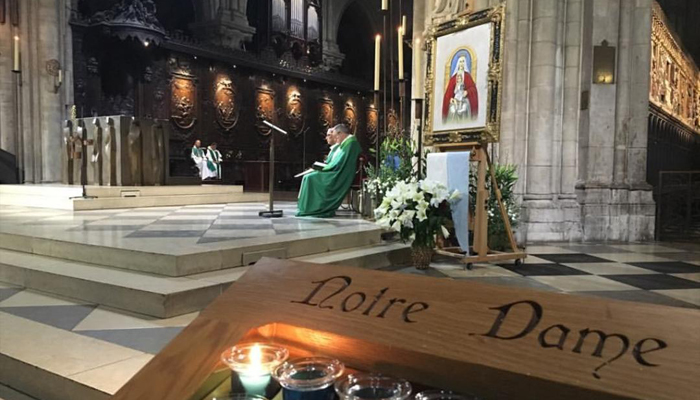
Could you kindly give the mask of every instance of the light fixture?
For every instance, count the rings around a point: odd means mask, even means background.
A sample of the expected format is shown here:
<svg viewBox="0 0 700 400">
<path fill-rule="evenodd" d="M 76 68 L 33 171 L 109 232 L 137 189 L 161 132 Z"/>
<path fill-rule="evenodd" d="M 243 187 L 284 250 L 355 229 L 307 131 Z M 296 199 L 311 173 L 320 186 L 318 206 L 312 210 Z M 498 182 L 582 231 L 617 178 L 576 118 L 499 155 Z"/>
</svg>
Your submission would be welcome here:
<svg viewBox="0 0 700 400">
<path fill-rule="evenodd" d="M 148 40 L 145 40 L 143 43 L 144 47 L 149 47 L 150 43 Z"/>
</svg>

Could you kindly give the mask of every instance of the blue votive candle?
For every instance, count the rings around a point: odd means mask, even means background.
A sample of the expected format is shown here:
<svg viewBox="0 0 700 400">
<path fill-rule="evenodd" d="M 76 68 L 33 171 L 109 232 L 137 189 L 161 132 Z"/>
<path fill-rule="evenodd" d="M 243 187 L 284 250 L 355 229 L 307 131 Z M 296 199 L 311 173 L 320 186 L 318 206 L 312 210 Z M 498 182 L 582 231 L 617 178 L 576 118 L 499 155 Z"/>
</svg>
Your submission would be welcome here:
<svg viewBox="0 0 700 400">
<path fill-rule="evenodd" d="M 339 396 L 340 400 L 404 400 L 410 396 L 412 389 L 410 383 L 402 379 L 398 379 L 377 374 L 360 374 L 349 375 L 335 384 L 335 389 Z"/>
<path fill-rule="evenodd" d="M 339 360 L 315 357 L 298 359 L 287 362 L 277 368 L 272 374 L 282 387 L 284 400 L 333 400 L 335 396 L 333 385 L 338 378 L 343 374 L 345 367 Z"/>
</svg>

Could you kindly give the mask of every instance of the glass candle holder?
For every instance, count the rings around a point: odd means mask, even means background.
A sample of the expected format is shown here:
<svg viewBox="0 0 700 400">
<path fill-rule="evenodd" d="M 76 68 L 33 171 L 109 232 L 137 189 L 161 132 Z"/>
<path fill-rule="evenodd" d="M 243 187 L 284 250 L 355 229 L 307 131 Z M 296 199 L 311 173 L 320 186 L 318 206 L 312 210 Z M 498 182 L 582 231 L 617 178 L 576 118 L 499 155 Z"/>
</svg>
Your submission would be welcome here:
<svg viewBox="0 0 700 400">
<path fill-rule="evenodd" d="M 411 384 L 407 381 L 377 374 L 352 374 L 335 383 L 335 388 L 340 400 L 404 400 L 410 396 L 412 389 Z"/>
<path fill-rule="evenodd" d="M 304 358 L 287 362 L 277 368 L 273 373 L 274 378 L 279 382 L 283 389 L 283 396 L 284 400 L 334 400 L 334 394 L 333 384 L 343 373 L 345 369 L 344 364 L 337 360 L 333 359 L 315 357 L 313 358 Z"/>
<path fill-rule="evenodd" d="M 219 396 L 213 398 L 212 400 L 269 400 L 265 397 L 256 395 L 252 395 L 244 393 L 233 393 L 228 395 L 227 395 L 219 397 Z"/>
<path fill-rule="evenodd" d="M 415 395 L 415 400 L 480 400 L 479 398 L 471 395 L 465 395 L 449 391 L 439 390 L 426 390 Z"/>
<path fill-rule="evenodd" d="M 271 381 L 271 372 L 286 360 L 289 354 L 287 349 L 282 347 L 268 344 L 251 343 L 249 344 L 238 345 L 228 349 L 222 353 L 221 360 L 235 372 L 245 392 L 250 395 L 265 396 L 268 391 L 268 386 Z"/>
</svg>

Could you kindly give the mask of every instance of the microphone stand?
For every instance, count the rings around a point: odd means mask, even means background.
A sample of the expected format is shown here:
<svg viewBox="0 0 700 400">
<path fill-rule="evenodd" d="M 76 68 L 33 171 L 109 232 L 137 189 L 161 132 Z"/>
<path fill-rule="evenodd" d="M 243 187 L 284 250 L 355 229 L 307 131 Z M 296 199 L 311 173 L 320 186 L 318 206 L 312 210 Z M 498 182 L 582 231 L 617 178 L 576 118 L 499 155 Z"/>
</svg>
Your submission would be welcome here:
<svg viewBox="0 0 700 400">
<path fill-rule="evenodd" d="M 274 194 L 274 186 L 275 180 L 274 178 L 275 148 L 274 142 L 275 130 L 287 136 L 287 132 L 273 124 L 263 119 L 263 123 L 272 129 L 270 133 L 270 144 L 269 167 L 269 209 L 266 211 L 260 211 L 258 216 L 268 218 L 278 218 L 283 216 L 283 210 L 274 210 L 274 202 L 273 198 Z"/>
</svg>

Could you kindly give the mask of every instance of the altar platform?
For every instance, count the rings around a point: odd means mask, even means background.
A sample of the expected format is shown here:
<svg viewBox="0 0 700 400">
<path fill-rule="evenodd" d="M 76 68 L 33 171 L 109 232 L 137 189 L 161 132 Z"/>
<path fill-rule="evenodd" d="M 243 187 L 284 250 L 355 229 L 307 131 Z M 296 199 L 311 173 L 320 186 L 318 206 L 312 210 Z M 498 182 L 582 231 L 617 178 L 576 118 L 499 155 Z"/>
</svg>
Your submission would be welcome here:
<svg viewBox="0 0 700 400">
<path fill-rule="evenodd" d="M 381 268 L 392 264 L 392 257 L 405 263 L 408 256 L 408 246 L 400 243 L 382 243 L 380 228 L 353 213 L 340 211 L 336 219 L 295 218 L 296 203 L 284 202 L 277 206 L 284 211 L 284 218 L 266 219 L 256 214 L 267 207 L 265 203 L 248 203 L 140 208 L 121 210 L 71 211 L 5 206 L 0 212 L 0 281 L 161 318 L 176 316 L 201 309 L 245 271 L 245 267 L 264 256 L 324 263 L 340 263 L 364 267 Z"/>
<path fill-rule="evenodd" d="M 264 201 L 268 198 L 266 193 L 244 193 L 242 185 L 206 185 L 156 186 L 100 186 L 90 185 L 86 186 L 86 195 L 96 197 L 87 199 L 81 198 L 83 188 L 79 185 L 51 184 L 23 184 L 19 185 L 0 185 L 0 206 L 11 206 L 34 207 L 76 211 L 91 210 L 124 209 L 128 208 L 178 206 L 229 203 Z"/>
</svg>

